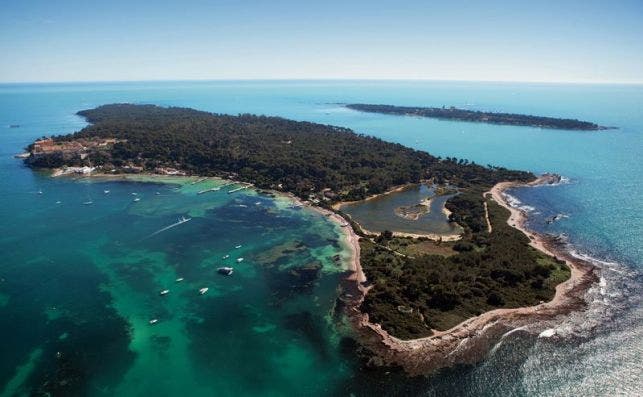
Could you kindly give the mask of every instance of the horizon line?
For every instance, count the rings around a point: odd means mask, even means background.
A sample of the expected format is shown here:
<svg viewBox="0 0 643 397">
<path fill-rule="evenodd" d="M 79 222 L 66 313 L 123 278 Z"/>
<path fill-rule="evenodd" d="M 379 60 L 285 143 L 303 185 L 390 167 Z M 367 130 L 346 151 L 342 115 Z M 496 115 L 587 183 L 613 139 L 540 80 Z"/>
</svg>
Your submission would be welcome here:
<svg viewBox="0 0 643 397">
<path fill-rule="evenodd" d="M 314 78 L 226 78 L 218 79 L 214 78 L 192 79 L 136 79 L 114 80 L 75 80 L 43 81 L 34 80 L 18 81 L 0 81 L 0 85 L 58 84 L 132 83 L 186 82 L 298 82 L 337 82 L 342 81 L 347 82 L 351 81 L 364 82 L 437 82 L 482 83 L 505 83 L 541 84 L 580 85 L 643 85 L 643 81 L 613 81 L 603 80 L 599 81 L 585 80 L 564 81 L 558 80 L 502 80 L 484 79 L 480 80 L 464 79 L 395 78 Z"/>
</svg>

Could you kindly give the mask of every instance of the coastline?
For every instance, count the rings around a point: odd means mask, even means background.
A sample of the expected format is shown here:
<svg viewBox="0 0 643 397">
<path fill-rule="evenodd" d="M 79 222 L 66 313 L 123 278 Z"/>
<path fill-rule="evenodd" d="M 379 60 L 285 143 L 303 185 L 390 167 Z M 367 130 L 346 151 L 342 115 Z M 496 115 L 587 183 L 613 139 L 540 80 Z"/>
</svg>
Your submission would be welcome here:
<svg viewBox="0 0 643 397">
<path fill-rule="evenodd" d="M 285 198 L 302 207 L 305 207 L 322 215 L 336 224 L 339 228 L 345 242 L 346 247 L 350 252 L 347 265 L 348 269 L 351 273 L 348 279 L 360 283 L 366 282 L 366 278 L 360 264 L 360 255 L 359 236 L 341 215 L 331 210 L 306 203 L 301 199 L 290 193 L 275 190 L 265 189 L 261 189 L 280 197 Z M 53 169 L 50 175 L 51 178 L 66 177 L 71 177 L 76 180 L 85 178 L 90 179 L 108 181 L 126 181 L 146 183 L 177 183 L 177 184 L 193 182 L 203 178 L 220 181 L 232 182 L 236 184 L 244 184 L 245 182 L 236 181 L 219 177 L 204 177 L 196 175 L 171 175 L 151 173 L 149 172 L 130 174 L 121 174 L 89 173 L 80 175 L 71 173 L 66 173 L 59 169 Z"/>
<path fill-rule="evenodd" d="M 462 233 L 455 234 L 425 233 L 410 233 L 406 232 L 392 231 L 394 237 L 420 238 L 425 238 L 434 241 L 452 242 L 462 240 Z M 360 202 L 364 202 L 393 193 L 401 191 L 415 184 L 398 185 L 385 192 L 372 195 L 362 200 L 348 201 L 341 201 L 333 204 L 331 207 L 334 211 L 340 211 L 343 206 Z M 343 212 L 347 219 L 359 226 L 359 229 L 366 235 L 373 237 L 378 236 L 380 233 L 367 229 L 361 224 L 348 214 Z M 433 196 L 428 199 L 423 200 L 420 205 L 430 206 L 432 201 L 436 196 Z M 446 208 L 446 206 L 442 206 L 442 212 L 448 219 L 452 212 Z M 419 183 L 425 183 L 425 181 Z"/>
<path fill-rule="evenodd" d="M 592 264 L 570 255 L 554 238 L 528 230 L 525 226 L 527 216 L 521 210 L 511 207 L 503 195 L 504 191 L 510 188 L 532 186 L 548 183 L 548 176 L 543 176 L 530 183 L 500 182 L 489 191 L 494 200 L 511 212 L 508 224 L 524 233 L 530 238 L 532 247 L 560 259 L 564 260 L 571 271 L 570 279 L 557 285 L 555 295 L 551 301 L 528 307 L 496 309 L 468 319 L 445 331 L 434 331 L 433 335 L 417 339 L 403 340 L 392 336 L 378 324 L 370 323 L 368 314 L 358 311 L 367 291 L 363 288 L 357 288 L 362 292 L 361 296 L 350 299 L 347 312 L 363 344 L 375 354 L 383 364 L 401 366 L 409 375 L 423 375 L 442 368 L 460 364 L 471 364 L 481 360 L 504 335 L 517 329 L 521 329 L 536 335 L 555 326 L 557 318 L 582 309 L 587 305 L 583 297 L 587 291 L 598 279 Z"/>
<path fill-rule="evenodd" d="M 462 234 L 450 234 L 428 233 L 419 234 L 395 231 L 391 234 L 396 237 L 406 237 L 419 239 L 420 238 L 425 238 L 434 241 L 451 242 L 458 241 L 462 239 Z M 349 215 L 347 215 L 351 220 L 353 222 L 358 225 L 364 234 L 374 238 L 380 234 L 370 230 L 363 227 L 360 223 L 356 221 Z"/>
<path fill-rule="evenodd" d="M 567 253 L 554 238 L 530 231 L 525 226 L 527 215 L 521 210 L 511 207 L 503 195 L 507 189 L 549 183 L 542 177 L 535 181 L 525 184 L 510 182 L 500 182 L 484 195 L 490 194 L 496 202 L 509 210 L 511 215 L 507 222 L 528 236 L 534 248 L 565 261 L 571 271 L 571 278 L 556 286 L 556 293 L 551 301 L 528 307 L 496 309 L 468 319 L 445 331 L 434 330 L 431 336 L 416 339 L 404 340 L 392 336 L 378 324 L 369 322 L 368 314 L 360 312 L 359 308 L 370 288 L 360 261 L 360 237 L 346 219 L 336 211 L 341 202 L 332 206 L 333 210 L 310 204 L 287 192 L 270 190 L 274 195 L 286 198 L 303 207 L 307 207 L 324 216 L 338 225 L 344 241 L 350 252 L 347 264 L 349 273 L 342 282 L 342 299 L 344 308 L 361 344 L 371 351 L 381 364 L 400 366 L 410 375 L 423 375 L 445 367 L 461 364 L 475 363 L 483 358 L 505 333 L 519 328 L 534 333 L 539 333 L 558 317 L 583 308 L 586 304 L 583 298 L 584 294 L 597 280 L 593 265 Z M 185 183 L 203 177 L 197 176 L 168 175 L 149 173 L 127 174 L 92 174 L 78 175 L 78 179 L 89 178 L 96 179 L 167 183 Z M 444 241 L 457 241 L 462 235 L 450 236 L 453 240 L 437 235 L 429 235 Z M 417 238 L 430 236 L 402 233 L 395 235 Z M 406 186 L 400 186 L 388 192 L 372 196 L 371 198 L 403 189 Z M 238 182 L 216 177 L 210 178 L 222 181 Z M 375 234 L 362 228 L 365 234 Z"/>
</svg>

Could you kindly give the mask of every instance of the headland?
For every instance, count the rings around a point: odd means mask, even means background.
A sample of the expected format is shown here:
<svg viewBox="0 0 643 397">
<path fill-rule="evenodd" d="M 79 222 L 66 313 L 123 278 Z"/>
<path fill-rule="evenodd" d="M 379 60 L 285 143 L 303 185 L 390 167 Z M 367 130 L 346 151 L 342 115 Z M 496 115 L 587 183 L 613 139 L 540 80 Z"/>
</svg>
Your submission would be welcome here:
<svg viewBox="0 0 643 397">
<path fill-rule="evenodd" d="M 344 128 L 271 117 L 246 115 L 237 116 L 219 115 L 182 108 L 165 108 L 149 105 L 114 104 L 80 112 L 91 124 L 75 134 L 39 140 L 30 145 L 25 162 L 34 168 L 66 169 L 79 174 L 89 173 L 143 175 L 150 173 L 175 176 L 219 177 L 285 194 L 325 214 L 342 228 L 351 252 L 349 286 L 341 298 L 363 345 L 385 364 L 400 365 L 412 374 L 425 373 L 449 365 L 474 362 L 482 358 L 495 340 L 508 330 L 558 316 L 583 307 L 582 293 L 596 280 L 591 267 L 566 255 L 550 238 L 525 231 L 523 215 L 508 206 L 502 194 L 503 189 L 554 180 L 552 174 L 538 180 L 531 173 L 475 164 L 454 158 L 440 159 L 426 153 L 355 133 Z M 369 234 L 335 208 L 338 203 L 363 200 L 430 179 L 440 188 L 457 187 L 458 192 L 447 200 L 444 208 L 449 220 L 461 226 L 463 232 L 456 237 L 397 234 L 393 231 Z"/>
</svg>

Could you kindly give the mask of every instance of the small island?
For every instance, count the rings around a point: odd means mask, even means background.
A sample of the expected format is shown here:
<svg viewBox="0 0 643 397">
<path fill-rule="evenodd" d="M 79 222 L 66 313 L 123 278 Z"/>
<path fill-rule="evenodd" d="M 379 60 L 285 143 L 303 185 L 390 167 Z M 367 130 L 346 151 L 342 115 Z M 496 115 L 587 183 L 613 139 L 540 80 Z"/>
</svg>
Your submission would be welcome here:
<svg viewBox="0 0 643 397">
<path fill-rule="evenodd" d="M 549 245 L 538 245 L 540 237 L 523 229 L 502 196 L 503 189 L 527 184 L 555 182 L 556 176 L 548 175 L 538 179 L 532 173 L 476 164 L 465 160 L 436 157 L 424 152 L 356 133 L 346 128 L 246 114 L 236 116 L 215 114 L 184 108 L 167 108 L 150 105 L 114 104 L 78 112 L 92 124 L 73 134 L 40 139 L 27 147 L 29 155 L 24 160 L 29 166 L 85 174 L 98 173 L 111 175 L 148 173 L 226 178 L 289 195 L 304 205 L 309 205 L 339 223 L 354 251 L 353 259 L 338 304 L 352 320 L 366 347 L 386 364 L 401 365 L 411 373 L 424 373 L 445 366 L 479 360 L 492 341 L 499 337 L 498 330 L 563 314 L 583 306 L 579 294 L 595 280 L 591 268 L 565 257 Z M 387 230 L 377 234 L 364 230 L 340 209 L 343 203 L 364 200 L 383 194 L 394 194 L 407 186 L 430 182 L 438 195 L 450 195 L 443 206 L 449 222 L 457 223 L 462 233 L 453 238 L 437 235 L 408 235 Z M 473 334 L 483 339 L 470 348 L 460 351 L 460 342 Z"/>
<path fill-rule="evenodd" d="M 387 105 L 369 104 L 346 104 L 345 107 L 353 110 L 365 112 L 407 116 L 411 116 L 433 118 L 443 120 L 486 123 L 503 125 L 524 126 L 551 129 L 586 131 L 595 131 L 613 129 L 615 127 L 605 127 L 590 122 L 573 119 L 568 119 L 538 116 L 507 113 L 502 113 L 470 110 L 453 107 L 411 107 Z"/>
</svg>

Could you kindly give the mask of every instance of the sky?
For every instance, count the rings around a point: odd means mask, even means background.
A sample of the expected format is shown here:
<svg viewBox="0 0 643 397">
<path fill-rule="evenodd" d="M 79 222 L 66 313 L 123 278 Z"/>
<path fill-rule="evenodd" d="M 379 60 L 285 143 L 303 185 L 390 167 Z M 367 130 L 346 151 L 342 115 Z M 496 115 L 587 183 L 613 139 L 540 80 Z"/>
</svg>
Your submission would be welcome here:
<svg viewBox="0 0 643 397">
<path fill-rule="evenodd" d="M 523 1 L 514 0 L 460 1 L 351 0 L 295 1 L 189 1 L 0 0 L 0 82 L 263 79 L 406 79 L 557 82 L 643 83 L 643 0 Z"/>
</svg>

